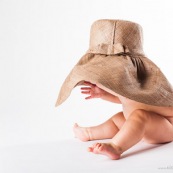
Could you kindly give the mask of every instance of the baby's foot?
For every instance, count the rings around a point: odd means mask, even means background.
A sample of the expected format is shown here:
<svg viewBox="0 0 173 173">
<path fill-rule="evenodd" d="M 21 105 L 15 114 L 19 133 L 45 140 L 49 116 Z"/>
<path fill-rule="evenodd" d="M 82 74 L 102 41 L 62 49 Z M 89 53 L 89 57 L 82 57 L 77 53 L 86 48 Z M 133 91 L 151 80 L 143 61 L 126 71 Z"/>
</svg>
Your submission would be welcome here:
<svg viewBox="0 0 173 173">
<path fill-rule="evenodd" d="M 73 129 L 75 136 L 76 137 L 80 139 L 80 140 L 86 142 L 84 141 L 89 141 L 90 139 L 88 128 L 78 126 L 77 122 L 76 124 L 75 122 Z"/>
<path fill-rule="evenodd" d="M 91 152 L 95 153 L 96 154 L 102 154 L 107 156 L 111 159 L 113 160 L 117 160 L 121 158 L 120 157 L 121 153 L 120 148 L 115 145 L 111 143 L 97 143 L 95 144 L 91 147 L 88 148 L 88 151 Z"/>
</svg>

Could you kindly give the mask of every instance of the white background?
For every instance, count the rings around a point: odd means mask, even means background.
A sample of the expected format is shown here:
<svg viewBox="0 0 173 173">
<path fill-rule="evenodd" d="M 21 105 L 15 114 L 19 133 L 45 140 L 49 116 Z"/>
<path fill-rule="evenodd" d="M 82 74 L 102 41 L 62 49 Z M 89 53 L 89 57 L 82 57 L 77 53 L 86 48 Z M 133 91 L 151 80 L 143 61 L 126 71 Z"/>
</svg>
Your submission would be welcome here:
<svg viewBox="0 0 173 173">
<path fill-rule="evenodd" d="M 79 88 L 74 89 L 71 95 L 65 103 L 57 108 L 54 107 L 58 94 L 60 88 L 65 78 L 73 67 L 88 48 L 90 27 L 93 22 L 98 19 L 121 19 L 134 21 L 142 25 L 144 33 L 144 50 L 147 56 L 157 64 L 165 74 L 172 84 L 173 80 L 172 75 L 172 65 L 173 53 L 172 49 L 173 31 L 173 19 L 172 0 L 74 0 L 0 0 L 0 145 L 2 146 L 49 141 L 54 141 L 67 138 L 73 138 L 72 126 L 74 122 L 78 122 L 81 126 L 95 125 L 102 122 L 121 109 L 121 107 L 101 100 L 97 100 L 85 101 L 84 96 L 81 95 Z"/>
</svg>

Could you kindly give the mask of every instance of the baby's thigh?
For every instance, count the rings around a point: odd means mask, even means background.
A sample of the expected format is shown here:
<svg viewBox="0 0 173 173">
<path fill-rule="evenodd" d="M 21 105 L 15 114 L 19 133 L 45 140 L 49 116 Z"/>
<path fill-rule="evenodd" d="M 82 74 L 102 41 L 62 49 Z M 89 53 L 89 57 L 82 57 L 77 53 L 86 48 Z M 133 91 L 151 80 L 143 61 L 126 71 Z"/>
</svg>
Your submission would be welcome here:
<svg viewBox="0 0 173 173">
<path fill-rule="evenodd" d="M 173 126 L 166 118 L 162 116 L 152 112 L 148 112 L 148 122 L 146 124 L 146 128 L 144 136 L 144 140 L 150 143 L 164 143 L 173 141 Z"/>
<path fill-rule="evenodd" d="M 124 116 L 123 112 L 120 112 L 116 114 L 112 117 L 111 118 L 111 119 L 118 128 L 118 129 L 122 129 L 121 128 L 125 122 L 126 120 Z"/>
</svg>

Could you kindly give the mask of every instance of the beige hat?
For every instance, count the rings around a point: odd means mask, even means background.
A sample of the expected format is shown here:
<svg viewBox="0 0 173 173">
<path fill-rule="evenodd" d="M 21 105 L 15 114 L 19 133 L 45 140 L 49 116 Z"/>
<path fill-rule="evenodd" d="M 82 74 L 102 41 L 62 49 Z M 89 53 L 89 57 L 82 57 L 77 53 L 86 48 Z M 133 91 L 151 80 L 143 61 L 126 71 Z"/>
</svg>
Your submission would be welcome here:
<svg viewBox="0 0 173 173">
<path fill-rule="evenodd" d="M 78 85 L 82 85 L 84 81 L 87 81 L 97 85 L 101 88 L 112 94 L 118 94 L 128 98 L 135 101 L 151 105 L 160 106 L 173 106 L 173 89 L 169 82 L 159 68 L 150 60 L 144 55 L 143 49 L 142 30 L 141 26 L 135 23 L 127 21 L 121 20 L 99 20 L 94 22 L 91 28 L 90 37 L 90 44 L 89 49 L 83 57 L 79 61 L 74 67 L 70 73 L 67 77 L 62 86 L 57 100 L 56 105 L 57 106 L 63 103 L 69 96 L 73 88 Z"/>
</svg>

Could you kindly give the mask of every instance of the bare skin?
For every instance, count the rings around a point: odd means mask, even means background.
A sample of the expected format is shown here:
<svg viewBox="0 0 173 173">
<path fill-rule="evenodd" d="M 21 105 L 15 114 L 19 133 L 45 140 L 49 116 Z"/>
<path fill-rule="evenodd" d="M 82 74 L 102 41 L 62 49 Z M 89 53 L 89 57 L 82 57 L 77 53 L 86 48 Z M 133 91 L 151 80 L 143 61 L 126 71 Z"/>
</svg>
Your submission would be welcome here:
<svg viewBox="0 0 173 173">
<path fill-rule="evenodd" d="M 111 143 L 96 143 L 92 146 L 88 148 L 88 151 L 97 154 L 102 154 L 107 156 L 111 159 L 115 160 L 120 159 L 122 153 L 130 148 L 134 145 L 138 143 L 142 139 L 147 142 L 156 144 L 159 143 L 165 143 L 173 141 L 173 107 L 160 107 L 152 106 L 140 103 L 129 99 L 117 94 L 116 96 L 112 95 L 101 89 L 99 87 L 88 82 L 84 82 L 86 86 L 81 88 L 81 93 L 88 95 L 85 99 L 99 98 L 119 104 L 122 104 L 122 112 L 117 113 L 105 122 L 97 126 L 91 127 L 81 127 L 77 124 L 75 124 L 73 129 L 76 137 L 83 141 L 95 140 L 104 139 L 111 139 Z"/>
</svg>

